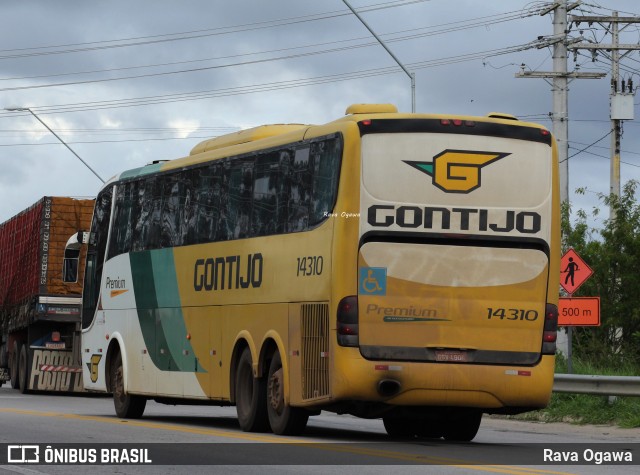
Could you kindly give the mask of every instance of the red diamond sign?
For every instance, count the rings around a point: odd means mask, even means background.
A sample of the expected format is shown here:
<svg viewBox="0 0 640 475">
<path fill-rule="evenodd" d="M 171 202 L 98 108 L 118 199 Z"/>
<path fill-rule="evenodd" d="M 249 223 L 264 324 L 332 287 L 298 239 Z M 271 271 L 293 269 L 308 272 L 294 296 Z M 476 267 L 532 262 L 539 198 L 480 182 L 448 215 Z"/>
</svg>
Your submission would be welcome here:
<svg viewBox="0 0 640 475">
<path fill-rule="evenodd" d="M 593 274 L 592 270 L 580 257 L 573 249 L 569 249 L 563 256 L 561 259 L 561 269 L 560 284 L 567 293 L 572 294 Z"/>
</svg>

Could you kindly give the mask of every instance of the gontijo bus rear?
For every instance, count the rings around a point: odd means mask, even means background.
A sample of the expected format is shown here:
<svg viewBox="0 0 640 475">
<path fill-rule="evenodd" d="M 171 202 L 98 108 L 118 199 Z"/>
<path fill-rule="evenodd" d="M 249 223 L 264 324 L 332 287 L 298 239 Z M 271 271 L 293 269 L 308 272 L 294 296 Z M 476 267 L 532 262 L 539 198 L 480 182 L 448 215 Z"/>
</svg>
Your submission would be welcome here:
<svg viewBox="0 0 640 475">
<path fill-rule="evenodd" d="M 556 145 L 546 128 L 503 115 L 472 117 L 399 114 L 391 105 L 358 105 L 349 107 L 346 117 L 322 126 L 276 126 L 254 129 L 200 143 L 188 157 L 123 173 L 106 185 L 98 198 L 89 251 L 83 318 L 83 353 L 86 389 L 113 392 L 117 412 L 121 417 L 141 417 L 145 401 L 235 404 L 242 430 L 291 434 L 304 430 L 308 417 L 324 410 L 382 419 L 389 435 L 472 440 L 484 413 L 516 413 L 546 406 L 553 384 L 559 271 L 559 213 Z"/>
</svg>

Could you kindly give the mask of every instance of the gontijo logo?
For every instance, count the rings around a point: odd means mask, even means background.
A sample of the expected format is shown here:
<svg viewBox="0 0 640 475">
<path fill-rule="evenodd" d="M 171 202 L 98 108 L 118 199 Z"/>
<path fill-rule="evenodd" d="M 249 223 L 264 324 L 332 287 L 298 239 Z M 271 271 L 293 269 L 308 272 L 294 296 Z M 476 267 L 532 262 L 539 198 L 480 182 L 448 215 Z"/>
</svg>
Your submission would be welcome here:
<svg viewBox="0 0 640 475">
<path fill-rule="evenodd" d="M 432 162 L 410 161 L 403 161 L 407 164 L 432 177 L 432 181 L 435 186 L 448 193 L 469 193 L 481 186 L 481 169 L 486 166 L 509 155 L 509 153 L 455 150 L 445 150 L 434 157 Z"/>
</svg>

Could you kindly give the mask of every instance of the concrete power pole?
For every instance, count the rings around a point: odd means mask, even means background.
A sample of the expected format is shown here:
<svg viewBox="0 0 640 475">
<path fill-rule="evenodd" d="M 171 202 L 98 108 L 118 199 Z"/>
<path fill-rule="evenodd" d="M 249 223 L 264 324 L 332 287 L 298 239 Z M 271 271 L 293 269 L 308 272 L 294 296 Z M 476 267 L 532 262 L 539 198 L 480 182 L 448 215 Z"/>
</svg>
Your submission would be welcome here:
<svg viewBox="0 0 640 475">
<path fill-rule="evenodd" d="M 578 6 L 579 1 L 567 6 L 567 0 L 556 0 L 550 8 L 540 13 L 544 15 L 553 11 L 553 41 L 553 72 L 527 71 L 522 71 L 516 74 L 516 78 L 537 78 L 552 79 L 552 103 L 553 109 L 551 114 L 552 130 L 558 145 L 558 156 L 560 167 L 559 173 L 560 177 L 560 197 L 561 203 L 567 202 L 569 198 L 569 174 L 568 151 L 568 78 L 595 79 L 605 77 L 605 73 L 575 72 L 569 73 L 567 69 L 567 12 Z"/>
<path fill-rule="evenodd" d="M 593 43 L 580 43 L 572 45 L 571 48 L 576 50 L 583 49 L 591 50 L 594 55 L 599 50 L 611 51 L 612 68 L 611 73 L 610 113 L 612 134 L 611 143 L 610 186 L 610 194 L 620 196 L 620 148 L 622 125 L 622 120 L 634 120 L 634 106 L 633 102 L 634 96 L 633 84 L 630 79 L 628 84 L 620 80 L 619 66 L 620 60 L 633 51 L 640 50 L 640 44 L 619 44 L 620 23 L 626 24 L 622 29 L 634 23 L 640 23 L 640 17 L 619 17 L 618 12 L 612 12 L 612 16 L 572 16 L 570 20 L 578 25 L 582 22 L 593 23 L 598 23 L 610 30 L 612 38 L 611 44 Z M 620 50 L 626 50 L 625 54 L 620 54 Z M 610 29 L 603 25 L 610 24 Z"/>
<path fill-rule="evenodd" d="M 568 125 L 568 78 L 579 79 L 595 79 L 605 77 L 605 73 L 575 72 L 568 73 L 567 62 L 568 29 L 567 22 L 567 12 L 579 5 L 579 1 L 567 6 L 567 0 L 555 0 L 552 6 L 541 12 L 541 16 L 553 12 L 553 72 L 527 71 L 523 70 L 516 74 L 516 78 L 535 78 L 552 79 L 552 131 L 558 145 L 559 175 L 560 183 L 560 203 L 568 203 L 569 199 Z M 572 373 L 572 327 L 568 327 L 566 338 L 562 338 L 562 334 L 558 334 L 558 347 L 561 352 L 566 355 L 569 363 L 568 372 Z"/>
</svg>

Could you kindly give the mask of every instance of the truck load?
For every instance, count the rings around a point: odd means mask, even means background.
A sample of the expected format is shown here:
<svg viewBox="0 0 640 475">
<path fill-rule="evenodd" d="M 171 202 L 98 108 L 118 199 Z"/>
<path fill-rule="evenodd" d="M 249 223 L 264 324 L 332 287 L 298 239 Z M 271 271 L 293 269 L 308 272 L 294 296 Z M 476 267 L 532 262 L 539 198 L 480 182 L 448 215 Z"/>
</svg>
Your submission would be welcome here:
<svg viewBox="0 0 640 475">
<path fill-rule="evenodd" d="M 80 366 L 80 320 L 84 266 L 86 250 L 77 239 L 78 230 L 89 229 L 95 200 L 64 197 L 43 197 L 33 205 L 0 225 L 0 385 L 11 380 L 12 387 L 21 391 L 83 391 L 82 376 Z"/>
</svg>

